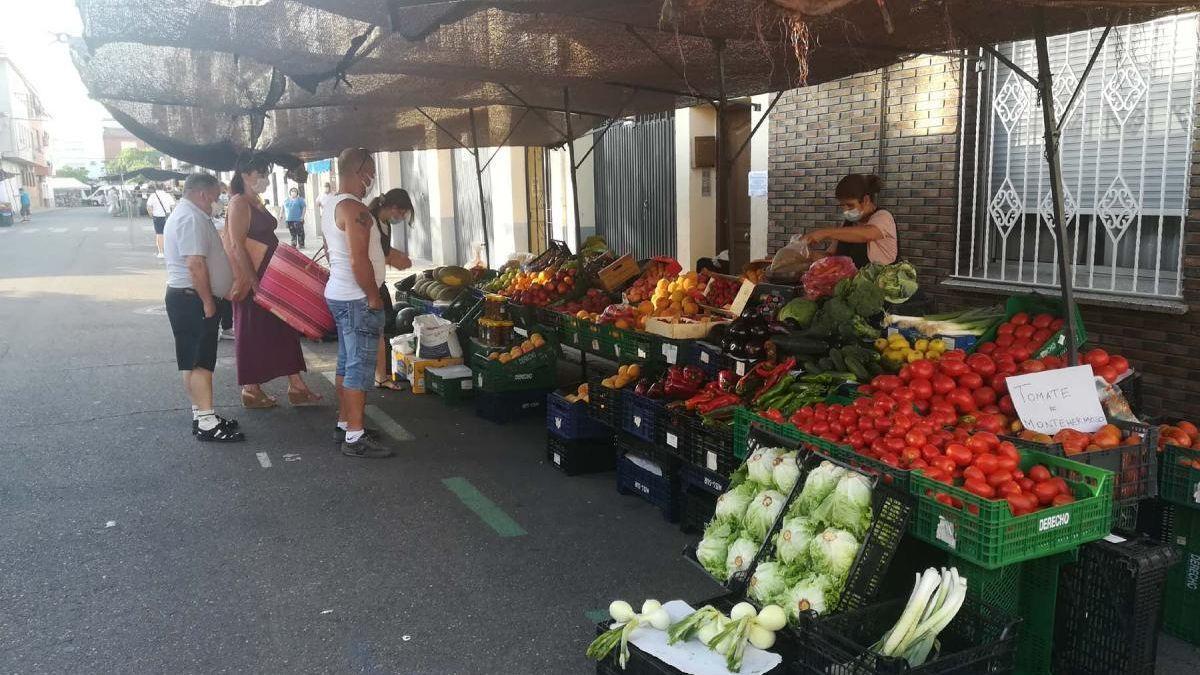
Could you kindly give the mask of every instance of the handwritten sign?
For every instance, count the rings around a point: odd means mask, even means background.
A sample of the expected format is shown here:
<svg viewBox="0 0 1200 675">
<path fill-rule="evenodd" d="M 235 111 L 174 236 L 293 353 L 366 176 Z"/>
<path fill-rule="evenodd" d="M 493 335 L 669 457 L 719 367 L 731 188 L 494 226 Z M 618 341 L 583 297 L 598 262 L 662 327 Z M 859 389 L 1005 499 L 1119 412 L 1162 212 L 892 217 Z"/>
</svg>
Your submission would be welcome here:
<svg viewBox="0 0 1200 675">
<path fill-rule="evenodd" d="M 1108 422 L 1096 389 L 1094 373 L 1090 364 L 1050 371 L 1009 377 L 1007 381 L 1009 392 L 1021 422 L 1026 428 L 1039 433 L 1052 434 L 1067 428 L 1089 433 L 1096 431 Z"/>
</svg>

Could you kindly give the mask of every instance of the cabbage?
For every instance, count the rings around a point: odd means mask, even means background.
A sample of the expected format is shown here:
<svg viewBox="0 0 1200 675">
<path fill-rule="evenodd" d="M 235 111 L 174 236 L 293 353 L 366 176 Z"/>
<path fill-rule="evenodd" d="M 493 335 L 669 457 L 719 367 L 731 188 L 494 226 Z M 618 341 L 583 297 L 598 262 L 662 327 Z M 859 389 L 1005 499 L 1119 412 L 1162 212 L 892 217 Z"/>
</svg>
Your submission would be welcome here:
<svg viewBox="0 0 1200 675">
<path fill-rule="evenodd" d="M 853 535 L 848 532 L 834 528 L 829 528 L 820 533 L 810 541 L 808 552 L 811 562 L 811 569 L 839 580 L 845 578 L 854 562 L 860 547 L 860 543 Z"/>
<path fill-rule="evenodd" d="M 811 514 L 814 518 L 830 526 L 848 530 L 856 536 L 863 536 L 871 522 L 871 504 L 872 488 L 869 480 L 864 476 L 855 472 L 846 472 L 839 480 L 835 488 Z"/>
<path fill-rule="evenodd" d="M 761 605 L 771 604 L 777 596 L 786 590 L 785 574 L 786 568 L 779 562 L 770 561 L 760 563 L 756 568 L 749 582 L 748 592 L 751 598 L 755 600 Z"/>
<path fill-rule="evenodd" d="M 776 538 L 776 549 L 778 557 L 782 562 L 790 566 L 804 565 L 807 560 L 807 548 L 817 532 L 814 524 L 809 518 L 802 516 L 793 516 L 785 519 Z"/>
<path fill-rule="evenodd" d="M 734 533 L 734 527 L 729 522 L 713 521 L 706 529 L 704 536 L 698 544 L 696 550 L 697 561 L 715 578 L 723 580 L 727 578 L 726 569 L 726 558 L 730 541 Z"/>
<path fill-rule="evenodd" d="M 777 491 L 768 489 L 758 494 L 748 507 L 744 521 L 746 531 L 752 536 L 759 540 L 764 540 L 773 527 L 785 504 L 787 497 Z"/>
<path fill-rule="evenodd" d="M 746 482 L 722 494 L 717 501 L 714 515 L 714 519 L 732 521 L 739 524 L 743 521 L 748 507 L 758 488 L 754 483 Z"/>
<path fill-rule="evenodd" d="M 774 484 L 781 493 L 790 494 L 798 480 L 800 471 L 797 461 L 797 454 L 794 450 L 777 456 L 772 472 L 772 477 Z"/>
<path fill-rule="evenodd" d="M 759 543 L 745 536 L 741 536 L 729 546 L 726 558 L 726 567 L 724 579 L 727 580 L 737 572 L 747 570 L 752 563 L 760 547 Z"/>
<path fill-rule="evenodd" d="M 785 608 L 790 619 L 795 620 L 806 611 L 811 610 L 823 615 L 832 603 L 827 603 L 828 596 L 832 593 L 840 594 L 840 590 L 834 589 L 834 583 L 830 578 L 824 575 L 813 575 L 802 579 L 784 592 Z"/>
<path fill-rule="evenodd" d="M 803 489 L 795 501 L 792 513 L 809 514 L 820 505 L 823 500 L 834 490 L 840 478 L 846 473 L 845 469 L 828 461 L 824 461 L 814 469 L 806 477 Z"/>
<path fill-rule="evenodd" d="M 767 487 L 773 486 L 773 471 L 777 457 L 785 452 L 782 448 L 758 448 L 745 460 L 748 471 L 749 479 Z"/>
</svg>

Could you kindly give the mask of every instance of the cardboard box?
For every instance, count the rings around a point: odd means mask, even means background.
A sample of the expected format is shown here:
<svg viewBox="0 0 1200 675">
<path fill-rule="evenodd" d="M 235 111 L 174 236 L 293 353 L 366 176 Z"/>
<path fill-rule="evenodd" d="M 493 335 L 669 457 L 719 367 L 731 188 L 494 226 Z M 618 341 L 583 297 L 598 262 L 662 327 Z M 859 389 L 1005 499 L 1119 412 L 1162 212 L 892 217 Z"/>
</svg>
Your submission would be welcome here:
<svg viewBox="0 0 1200 675">
<path fill-rule="evenodd" d="M 599 271 L 598 276 L 602 287 L 609 292 L 615 291 L 639 275 L 641 271 L 635 259 L 629 254 L 625 254 L 609 265 Z"/>
<path fill-rule="evenodd" d="M 398 380 L 403 379 L 409 381 L 412 394 L 426 394 L 425 369 L 459 365 L 464 363 L 462 358 L 428 359 L 419 359 L 413 355 L 406 355 L 394 350 L 393 355 L 393 379 Z"/>
<path fill-rule="evenodd" d="M 649 333 L 676 340 L 683 340 L 700 339 L 706 337 L 714 325 L 728 322 L 727 320 L 710 317 L 705 317 L 698 320 L 687 318 L 672 320 L 651 317 L 646 320 L 645 331 Z"/>
</svg>

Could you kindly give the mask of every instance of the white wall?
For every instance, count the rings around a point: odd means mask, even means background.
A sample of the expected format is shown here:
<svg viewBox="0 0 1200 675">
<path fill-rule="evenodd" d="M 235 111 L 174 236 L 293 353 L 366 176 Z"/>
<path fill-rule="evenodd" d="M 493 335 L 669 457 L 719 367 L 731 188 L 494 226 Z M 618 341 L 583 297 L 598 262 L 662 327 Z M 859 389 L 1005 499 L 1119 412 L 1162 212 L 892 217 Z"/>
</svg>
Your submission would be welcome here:
<svg viewBox="0 0 1200 675">
<path fill-rule="evenodd" d="M 420 161 L 425 163 L 425 172 L 428 178 L 431 243 L 433 262 L 440 265 L 448 265 L 457 263 L 457 248 L 455 234 L 454 200 L 452 167 L 453 163 L 452 150 L 417 150 L 421 156 Z"/>
<path fill-rule="evenodd" d="M 765 258 L 768 253 L 768 196 L 750 198 L 751 205 L 750 256 L 751 260 Z M 768 116 L 751 140 L 749 150 L 751 154 L 750 171 L 767 171 L 769 167 L 770 135 L 770 121 Z M 767 113 L 767 109 L 773 96 L 771 93 L 753 97 L 752 102 L 758 106 L 751 109 L 751 130 Z"/>
<path fill-rule="evenodd" d="M 716 256 L 716 176 L 714 168 L 702 169 L 692 169 L 693 138 L 700 136 L 713 136 L 716 129 L 716 115 L 711 106 L 706 105 L 676 110 L 675 125 L 677 228 L 677 244 L 676 257 L 686 269 L 692 267 L 698 258 Z M 708 174 L 710 188 L 708 196 L 702 194 L 703 175 L 706 170 Z"/>
</svg>

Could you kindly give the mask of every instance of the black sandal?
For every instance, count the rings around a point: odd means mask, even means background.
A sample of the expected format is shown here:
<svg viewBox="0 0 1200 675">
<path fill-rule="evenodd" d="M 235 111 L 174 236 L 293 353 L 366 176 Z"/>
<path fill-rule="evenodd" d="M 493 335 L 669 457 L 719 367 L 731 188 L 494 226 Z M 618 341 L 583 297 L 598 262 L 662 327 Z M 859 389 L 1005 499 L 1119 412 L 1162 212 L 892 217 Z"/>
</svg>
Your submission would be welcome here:
<svg viewBox="0 0 1200 675">
<path fill-rule="evenodd" d="M 219 422 L 225 424 L 231 429 L 235 430 L 239 428 L 238 420 L 234 419 L 229 419 L 216 415 Z M 196 436 L 199 432 L 198 421 L 194 419 L 192 422 L 192 434 Z"/>
<path fill-rule="evenodd" d="M 223 420 L 210 430 L 198 430 L 196 436 L 198 440 L 206 442 L 219 442 L 224 443 L 245 441 L 245 437 L 243 433 L 234 429 L 227 421 Z"/>
<path fill-rule="evenodd" d="M 381 380 L 375 379 L 375 389 L 396 391 L 401 392 L 406 391 L 410 388 L 407 383 L 389 379 Z"/>
</svg>

